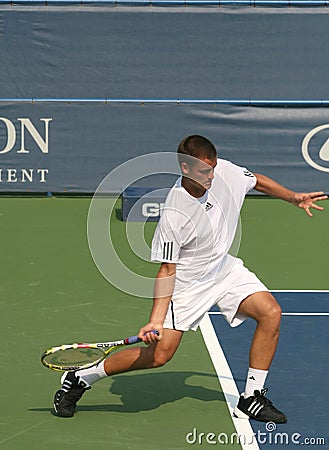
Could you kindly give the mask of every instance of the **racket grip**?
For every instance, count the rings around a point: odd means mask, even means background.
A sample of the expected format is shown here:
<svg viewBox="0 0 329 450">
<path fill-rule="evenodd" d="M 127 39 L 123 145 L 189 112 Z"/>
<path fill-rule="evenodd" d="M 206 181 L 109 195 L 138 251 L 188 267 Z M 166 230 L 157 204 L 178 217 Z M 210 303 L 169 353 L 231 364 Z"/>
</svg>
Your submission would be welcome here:
<svg viewBox="0 0 329 450">
<path fill-rule="evenodd" d="M 137 343 L 142 341 L 142 339 L 141 339 L 137 336 L 133 336 L 131 337 L 130 337 L 125 340 L 125 344 L 129 344 L 128 345 Z M 159 334 L 157 330 L 152 330 L 153 334 L 157 335 Z"/>
<path fill-rule="evenodd" d="M 138 336 L 132 336 L 126 339 L 125 340 L 125 344 L 128 345 L 137 343 L 141 341 L 139 337 L 138 339 Z"/>
</svg>

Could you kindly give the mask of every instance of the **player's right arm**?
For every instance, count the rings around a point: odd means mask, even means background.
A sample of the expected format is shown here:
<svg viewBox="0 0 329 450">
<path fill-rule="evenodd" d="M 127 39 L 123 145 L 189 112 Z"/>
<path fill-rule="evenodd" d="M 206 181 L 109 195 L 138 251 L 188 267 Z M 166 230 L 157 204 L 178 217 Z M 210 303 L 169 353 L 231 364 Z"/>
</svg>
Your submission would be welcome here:
<svg viewBox="0 0 329 450">
<path fill-rule="evenodd" d="M 163 325 L 173 293 L 175 284 L 176 272 L 176 264 L 174 263 L 162 262 L 156 278 L 154 288 L 154 293 L 153 306 L 151 311 L 149 323 L 140 329 L 138 336 L 146 343 L 151 343 L 162 338 L 163 330 Z M 151 333 L 154 329 L 160 332 L 158 336 Z"/>
</svg>

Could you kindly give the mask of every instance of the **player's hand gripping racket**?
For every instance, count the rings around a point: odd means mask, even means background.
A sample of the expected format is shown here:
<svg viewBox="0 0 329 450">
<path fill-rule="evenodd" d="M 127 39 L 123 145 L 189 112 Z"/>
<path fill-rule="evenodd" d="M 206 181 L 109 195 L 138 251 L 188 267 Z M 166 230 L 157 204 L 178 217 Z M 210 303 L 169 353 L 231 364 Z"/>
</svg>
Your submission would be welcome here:
<svg viewBox="0 0 329 450">
<path fill-rule="evenodd" d="M 91 367 L 97 364 L 108 356 L 110 352 L 119 347 L 135 344 L 142 341 L 137 335 L 120 340 L 111 342 L 84 343 L 65 344 L 48 349 L 41 356 L 41 361 L 43 365 L 53 370 L 62 371 L 73 371 Z M 155 330 L 153 330 L 154 335 L 159 333 Z"/>
</svg>

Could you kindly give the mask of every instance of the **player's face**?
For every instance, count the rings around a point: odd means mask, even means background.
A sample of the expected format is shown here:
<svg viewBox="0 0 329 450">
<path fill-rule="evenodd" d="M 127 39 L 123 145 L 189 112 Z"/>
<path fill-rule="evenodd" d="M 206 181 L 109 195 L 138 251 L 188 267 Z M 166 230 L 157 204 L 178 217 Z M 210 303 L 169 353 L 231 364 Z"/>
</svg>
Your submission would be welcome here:
<svg viewBox="0 0 329 450">
<path fill-rule="evenodd" d="M 207 159 L 200 159 L 191 164 L 182 165 L 183 175 L 188 178 L 189 182 L 195 186 L 195 188 L 202 190 L 206 189 L 207 191 L 211 187 L 214 176 L 214 169 L 217 164 L 217 159 L 213 160 Z"/>
</svg>

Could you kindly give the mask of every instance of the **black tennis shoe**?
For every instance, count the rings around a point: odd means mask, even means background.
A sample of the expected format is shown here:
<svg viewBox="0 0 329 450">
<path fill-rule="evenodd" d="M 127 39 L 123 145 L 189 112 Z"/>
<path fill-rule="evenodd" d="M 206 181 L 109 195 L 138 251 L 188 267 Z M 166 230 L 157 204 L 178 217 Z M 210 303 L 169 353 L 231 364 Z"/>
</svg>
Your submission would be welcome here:
<svg viewBox="0 0 329 450">
<path fill-rule="evenodd" d="M 80 399 L 86 390 L 91 389 L 92 388 L 79 377 L 75 375 L 75 372 L 65 372 L 61 378 L 62 388 L 56 392 L 54 398 L 54 409 L 56 414 L 61 417 L 71 417 L 74 415 L 76 408 L 76 404 Z"/>
<path fill-rule="evenodd" d="M 287 422 L 287 417 L 281 412 L 274 407 L 272 403 L 265 395 L 268 389 L 265 388 L 260 391 L 256 390 L 254 391 L 254 395 L 246 398 L 242 395 L 241 395 L 238 403 L 234 410 L 234 415 L 239 418 L 250 418 L 258 421 L 278 423 L 278 424 Z"/>
</svg>

